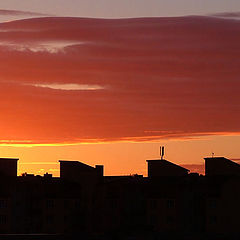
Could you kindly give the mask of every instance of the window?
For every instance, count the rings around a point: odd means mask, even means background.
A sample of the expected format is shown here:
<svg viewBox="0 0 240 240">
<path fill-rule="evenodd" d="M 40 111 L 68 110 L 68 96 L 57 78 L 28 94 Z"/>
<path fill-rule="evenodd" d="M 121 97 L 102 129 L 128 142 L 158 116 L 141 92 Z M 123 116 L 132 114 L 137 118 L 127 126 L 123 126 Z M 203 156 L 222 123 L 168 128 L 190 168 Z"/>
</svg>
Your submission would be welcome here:
<svg viewBox="0 0 240 240">
<path fill-rule="evenodd" d="M 210 199 L 209 202 L 209 207 L 212 209 L 216 209 L 217 207 L 217 200 L 215 199 Z"/>
<path fill-rule="evenodd" d="M 0 209 L 6 208 L 7 206 L 7 201 L 3 199 L 0 199 Z"/>
<path fill-rule="evenodd" d="M 64 201 L 64 207 L 67 208 L 69 207 L 69 201 L 70 200 L 66 199 Z"/>
<path fill-rule="evenodd" d="M 53 224 L 54 222 L 54 216 L 52 215 L 48 215 L 46 218 L 47 225 L 48 224 Z"/>
<path fill-rule="evenodd" d="M 81 199 L 80 201 L 79 199 L 75 201 L 75 208 L 79 209 L 80 207 L 81 209 L 82 202 L 81 204 Z"/>
<path fill-rule="evenodd" d="M 167 216 L 166 219 L 166 223 L 169 224 L 173 224 L 174 222 L 174 217 L 172 216 Z"/>
<path fill-rule="evenodd" d="M 150 208 L 154 210 L 157 208 L 157 200 L 155 199 L 150 199 Z"/>
<path fill-rule="evenodd" d="M 150 219 L 150 225 L 156 225 L 157 223 L 157 216 L 155 215 L 150 215 L 149 221 Z"/>
<path fill-rule="evenodd" d="M 167 208 L 170 209 L 175 208 L 175 200 L 173 199 L 168 199 L 166 203 Z"/>
<path fill-rule="evenodd" d="M 217 216 L 210 216 L 210 217 L 209 221 L 210 219 L 210 224 L 214 224 L 212 225 L 217 224 Z"/>
<path fill-rule="evenodd" d="M 54 208 L 54 200 L 50 199 L 49 198 L 46 202 L 46 206 L 48 209 L 53 208 Z"/>
<path fill-rule="evenodd" d="M 0 215 L 0 224 L 6 224 L 7 220 L 7 219 L 6 215 Z"/>
<path fill-rule="evenodd" d="M 118 207 L 118 200 L 116 199 L 111 199 L 110 203 L 111 205 L 112 210 L 113 209 L 117 209 Z"/>
</svg>

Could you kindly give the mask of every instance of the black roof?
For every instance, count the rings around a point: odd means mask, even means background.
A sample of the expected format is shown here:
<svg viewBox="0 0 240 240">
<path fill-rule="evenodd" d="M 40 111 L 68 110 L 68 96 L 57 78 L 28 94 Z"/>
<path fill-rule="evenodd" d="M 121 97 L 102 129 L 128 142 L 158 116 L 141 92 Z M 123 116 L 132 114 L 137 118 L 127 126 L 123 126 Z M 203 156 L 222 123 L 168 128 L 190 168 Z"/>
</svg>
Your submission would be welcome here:
<svg viewBox="0 0 240 240">
<path fill-rule="evenodd" d="M 159 160 L 161 159 L 158 159 L 154 160 L 146 160 L 147 162 L 154 163 L 158 163 L 166 165 L 169 165 L 171 168 L 171 166 L 177 168 L 187 171 L 191 171 L 190 170 L 180 166 L 169 161 L 163 159 Z"/>
</svg>

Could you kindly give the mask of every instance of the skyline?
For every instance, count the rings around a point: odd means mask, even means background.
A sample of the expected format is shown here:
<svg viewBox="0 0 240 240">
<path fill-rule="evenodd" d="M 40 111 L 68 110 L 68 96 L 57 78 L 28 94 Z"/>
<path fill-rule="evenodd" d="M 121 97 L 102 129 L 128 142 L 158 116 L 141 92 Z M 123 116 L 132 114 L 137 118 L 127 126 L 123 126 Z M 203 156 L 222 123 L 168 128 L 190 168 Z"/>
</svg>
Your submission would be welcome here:
<svg viewBox="0 0 240 240">
<path fill-rule="evenodd" d="M 0 232 L 8 236 L 14 234 L 14 239 L 21 239 L 25 237 L 47 239 L 83 239 L 128 239 L 128 236 L 144 239 L 172 239 L 176 238 L 183 239 L 220 239 L 229 239 L 236 238 L 239 234 L 238 222 L 240 193 L 238 189 L 240 182 L 240 164 L 224 157 L 211 157 L 204 158 L 205 166 L 205 176 L 197 173 L 190 173 L 188 169 L 165 159 L 157 160 L 146 160 L 147 176 L 138 175 L 106 176 L 104 172 L 104 165 L 98 165 L 90 166 L 84 162 L 60 160 L 60 177 L 55 177 L 47 173 L 42 176 L 25 173 L 21 176 L 17 176 L 18 159 L 12 159 L 0 158 L 1 187 L 2 193 L 1 203 L 2 209 Z"/>
<path fill-rule="evenodd" d="M 159 145 L 166 145 L 166 159 L 181 164 L 199 164 L 202 158 L 208 156 L 213 152 L 218 156 L 226 156 L 230 158 L 239 158 L 240 129 L 239 124 L 239 44 L 240 16 L 239 12 L 227 13 L 234 2 L 230 2 L 223 14 L 215 14 L 206 16 L 209 12 L 200 16 L 191 16 L 156 18 L 103 19 L 54 17 L 46 18 L 38 13 L 54 14 L 51 7 L 46 11 L 36 4 L 35 8 L 27 7 L 27 0 L 15 9 L 24 12 L 1 10 L 0 39 L 0 80 L 1 96 L 0 107 L 3 117 L 0 121 L 1 131 L 0 147 L 1 157 L 19 157 L 22 161 L 20 171 L 24 172 L 30 170 L 34 165 L 35 172 L 41 166 L 41 174 L 48 171 L 54 174 L 59 170 L 55 167 L 58 159 L 80 160 L 90 164 L 97 161 L 106 166 L 108 175 L 137 173 L 145 175 L 144 160 L 151 158 L 157 158 Z M 0 9 L 10 7 L 14 0 L 0 5 Z M 218 7 L 223 6 L 224 1 L 219 3 Z M 176 11 L 182 10 L 176 5 Z M 129 16 L 136 17 L 132 12 Z M 47 10 L 47 4 L 42 6 Z M 115 13 L 116 18 L 121 17 Z"/>
</svg>

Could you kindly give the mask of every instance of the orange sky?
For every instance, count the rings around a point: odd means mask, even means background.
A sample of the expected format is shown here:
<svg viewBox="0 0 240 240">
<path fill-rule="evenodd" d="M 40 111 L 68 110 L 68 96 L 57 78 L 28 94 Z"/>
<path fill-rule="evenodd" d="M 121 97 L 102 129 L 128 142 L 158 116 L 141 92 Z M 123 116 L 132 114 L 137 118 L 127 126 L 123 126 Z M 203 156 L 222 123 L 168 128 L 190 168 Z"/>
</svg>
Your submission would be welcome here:
<svg viewBox="0 0 240 240">
<path fill-rule="evenodd" d="M 203 157 L 211 156 L 212 151 L 217 156 L 224 156 L 235 160 L 239 159 L 239 148 L 240 136 L 213 136 L 209 137 L 202 137 L 194 139 L 182 140 L 163 140 L 157 143 L 152 142 L 132 143 L 116 143 L 94 144 L 82 144 L 74 146 L 60 146 L 50 147 L 46 146 L 30 147 L 6 147 L 4 146 L 0 147 L 1 157 L 18 157 L 20 158 L 18 170 L 19 174 L 26 172 L 40 174 L 47 172 L 53 173 L 55 176 L 59 176 L 59 165 L 58 160 L 62 159 L 75 160 L 79 160 L 93 166 L 97 164 L 105 164 L 105 175 L 141 174 L 147 175 L 147 168 L 146 159 L 159 159 L 159 147 L 161 144 L 165 146 L 165 158 L 175 163 L 180 164 L 194 172 L 198 172 L 203 173 L 204 165 Z"/>
<path fill-rule="evenodd" d="M 39 18 L 0 23 L 0 81 L 1 97 L 0 140 L 3 157 L 22 157 L 20 172 L 40 169 L 58 174 L 56 159 L 78 159 L 90 164 L 106 164 L 106 174 L 145 173 L 145 159 L 158 157 L 159 144 L 169 145 L 168 159 L 183 164 L 201 164 L 201 158 L 215 150 L 217 154 L 224 154 L 228 157 L 239 158 L 238 147 L 240 127 L 239 84 L 240 21 L 226 15 L 223 17 L 180 17 L 125 19 L 92 19 L 57 17 Z M 35 144 L 44 146 L 24 148 Z M 229 151 L 230 146 L 235 146 L 235 150 Z"/>
</svg>

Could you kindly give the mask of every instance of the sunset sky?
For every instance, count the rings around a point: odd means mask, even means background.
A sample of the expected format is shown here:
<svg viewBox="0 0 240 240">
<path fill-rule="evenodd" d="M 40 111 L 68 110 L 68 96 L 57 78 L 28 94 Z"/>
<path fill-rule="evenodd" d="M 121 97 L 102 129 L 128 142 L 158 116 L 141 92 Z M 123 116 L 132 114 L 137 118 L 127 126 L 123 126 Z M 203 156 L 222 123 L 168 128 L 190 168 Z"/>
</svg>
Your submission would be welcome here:
<svg viewBox="0 0 240 240">
<path fill-rule="evenodd" d="M 0 149 L 1 157 L 20 157 L 19 174 L 26 171 L 41 174 L 48 172 L 59 175 L 58 159 L 78 160 L 91 165 L 104 164 L 106 175 L 125 174 L 146 174 L 146 159 L 154 159 L 159 157 L 159 146 L 163 144 L 166 148 L 166 159 L 189 168 L 193 171 L 202 171 L 203 158 L 212 154 L 238 160 L 240 156 L 240 83 L 239 79 L 240 73 L 240 0 L 214 0 L 210 1 L 176 0 L 165 1 L 155 0 L 117 1 L 109 0 L 73 1 L 53 0 L 47 2 L 30 0 L 9 0 L 0 4 L 0 88 L 1 92 L 0 105 Z"/>
</svg>

